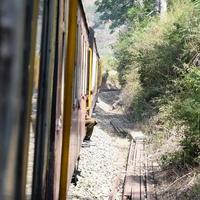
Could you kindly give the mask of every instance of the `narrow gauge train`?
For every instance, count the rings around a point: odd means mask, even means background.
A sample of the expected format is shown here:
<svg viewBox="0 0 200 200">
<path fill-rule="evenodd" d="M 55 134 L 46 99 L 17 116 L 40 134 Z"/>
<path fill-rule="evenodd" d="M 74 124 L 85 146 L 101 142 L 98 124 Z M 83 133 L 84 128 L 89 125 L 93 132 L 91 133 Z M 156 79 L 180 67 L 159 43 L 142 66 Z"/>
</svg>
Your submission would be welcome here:
<svg viewBox="0 0 200 200">
<path fill-rule="evenodd" d="M 0 121 L 0 200 L 13 200 L 30 199 L 34 200 L 47 199 L 66 199 L 67 191 L 69 186 L 79 153 L 82 141 L 85 136 L 85 118 L 86 114 L 91 115 L 94 108 L 101 82 L 102 68 L 98 52 L 93 30 L 88 27 L 83 7 L 81 0 L 0 0 Z"/>
</svg>

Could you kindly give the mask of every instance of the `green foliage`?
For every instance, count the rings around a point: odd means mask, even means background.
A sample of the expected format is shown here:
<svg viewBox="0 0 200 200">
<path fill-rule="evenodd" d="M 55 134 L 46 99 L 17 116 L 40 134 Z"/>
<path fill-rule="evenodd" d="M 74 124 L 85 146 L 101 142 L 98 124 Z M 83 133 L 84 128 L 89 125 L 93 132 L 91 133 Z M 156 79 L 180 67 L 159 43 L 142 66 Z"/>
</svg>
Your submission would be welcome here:
<svg viewBox="0 0 200 200">
<path fill-rule="evenodd" d="M 135 24 L 136 25 L 140 23 L 140 24 L 147 19 L 151 17 L 156 15 L 157 13 L 157 1 L 155 0 L 144 0 L 143 3 L 143 5 L 138 4 L 140 3 L 135 3 L 134 7 L 130 8 L 128 11 L 128 22 L 132 24 L 131 25 Z"/>
<path fill-rule="evenodd" d="M 94 0 L 83 0 L 84 8 L 85 8 L 85 12 L 87 16 L 87 20 L 89 24 L 95 31 L 95 36 L 97 40 L 98 52 L 99 50 L 100 57 L 103 63 L 104 69 L 104 70 L 109 69 L 113 69 L 114 64 L 113 60 L 113 56 L 112 45 L 117 39 L 117 33 L 110 34 L 109 24 L 102 24 L 102 22 L 99 18 L 100 13 L 96 13 L 96 9 L 97 9 L 94 3 L 96 1 Z"/>
<path fill-rule="evenodd" d="M 156 5 L 156 0 L 144 0 L 142 6 L 139 2 L 141 1 L 133 0 L 128 0 L 124 1 L 118 0 L 96 0 L 95 5 L 96 3 L 97 8 L 97 12 L 101 13 L 100 18 L 102 21 L 111 23 L 110 28 L 112 30 L 122 25 L 128 25 L 130 21 L 131 23 L 140 21 L 139 22 L 143 21 L 143 19 L 156 13 L 156 9 L 155 11 Z"/>
<path fill-rule="evenodd" d="M 162 165 L 165 169 L 166 166 L 167 168 L 174 167 L 172 168 L 182 169 L 184 168 L 186 163 L 191 163 L 191 157 L 186 157 L 186 155 L 184 151 L 178 151 L 173 153 L 172 153 L 164 155 L 163 155 L 161 159 Z"/>
<path fill-rule="evenodd" d="M 170 121 L 172 125 L 177 127 L 186 126 L 184 130 L 184 136 L 181 142 L 182 151 L 177 154 L 170 155 L 171 160 L 167 161 L 168 162 L 185 160 L 183 161 L 190 164 L 199 163 L 200 149 L 200 62 L 199 64 L 200 56 L 200 5 L 199 1 L 181 0 L 172 1 L 170 9 L 165 18 L 161 19 L 157 17 L 153 17 L 147 18 L 141 22 L 130 24 L 126 32 L 122 33 L 118 42 L 115 47 L 115 56 L 118 65 L 119 79 L 124 88 L 124 93 L 127 109 L 132 112 L 133 117 L 136 121 L 147 120 L 153 115 L 159 113 L 163 113 L 163 108 L 168 111 L 166 119 L 163 126 Z"/>
<path fill-rule="evenodd" d="M 173 103 L 173 116 L 175 119 L 182 120 L 184 124 L 186 124 L 188 128 L 187 132 L 185 132 L 185 136 L 181 143 L 181 144 L 185 153 L 193 158 L 199 157 L 197 156 L 200 155 L 200 71 L 198 68 L 194 67 L 189 67 L 191 68 L 188 68 L 183 72 L 184 76 L 183 78 L 177 81 L 176 86 L 179 90 L 179 94 Z"/>
<path fill-rule="evenodd" d="M 97 12 L 98 12 L 102 13 L 100 17 L 101 19 L 102 20 L 106 22 L 111 21 L 112 21 L 111 29 L 112 28 L 114 28 L 120 25 L 124 24 L 127 18 L 127 12 L 132 6 L 133 8 L 133 1 L 131 0 L 126 1 L 116 0 L 108 0 L 110 1 L 104 0 L 97 0 L 95 3 L 97 7 Z"/>
</svg>

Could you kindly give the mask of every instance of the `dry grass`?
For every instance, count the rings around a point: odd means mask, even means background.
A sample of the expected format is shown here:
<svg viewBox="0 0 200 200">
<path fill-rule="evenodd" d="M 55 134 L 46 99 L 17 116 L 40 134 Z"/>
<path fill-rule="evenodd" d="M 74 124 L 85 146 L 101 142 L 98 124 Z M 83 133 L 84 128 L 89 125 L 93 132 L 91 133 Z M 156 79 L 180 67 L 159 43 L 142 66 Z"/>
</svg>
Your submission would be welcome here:
<svg viewBox="0 0 200 200">
<path fill-rule="evenodd" d="M 195 200 L 200 199 L 200 192 L 198 188 L 199 184 L 199 172 L 200 172 L 198 168 L 194 168 L 187 171 L 185 170 L 181 171 L 176 169 L 171 168 L 163 171 L 158 171 L 156 172 L 157 190 L 158 199 L 167 200 L 176 200 L 174 199 L 181 200 Z"/>
<path fill-rule="evenodd" d="M 167 153 L 171 153 L 175 152 L 181 148 L 179 144 L 179 140 L 178 140 L 176 135 L 174 135 L 165 140 L 162 140 L 162 145 L 158 146 L 159 141 L 156 145 L 155 143 L 150 143 L 148 148 L 151 152 L 148 159 L 152 162 L 155 162 L 159 164 L 159 167 L 156 167 L 154 172 L 155 174 L 156 187 L 157 199 L 162 200 L 200 200 L 200 167 L 192 167 L 186 164 L 184 167 L 178 166 L 173 166 L 166 167 L 168 166 L 163 167 L 160 161 L 162 155 L 166 155 Z"/>
</svg>

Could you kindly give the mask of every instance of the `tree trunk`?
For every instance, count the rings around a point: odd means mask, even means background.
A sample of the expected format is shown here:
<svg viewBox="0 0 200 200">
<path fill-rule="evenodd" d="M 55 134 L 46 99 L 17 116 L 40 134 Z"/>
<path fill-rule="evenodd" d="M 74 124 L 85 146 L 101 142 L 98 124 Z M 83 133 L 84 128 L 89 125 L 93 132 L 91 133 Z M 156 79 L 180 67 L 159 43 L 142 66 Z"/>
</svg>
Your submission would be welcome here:
<svg viewBox="0 0 200 200">
<path fill-rule="evenodd" d="M 160 12 L 161 16 L 165 15 L 167 11 L 167 0 L 160 0 Z"/>
<path fill-rule="evenodd" d="M 157 3 L 158 11 L 160 14 L 161 18 L 164 17 L 165 13 L 166 15 L 167 9 L 167 0 L 157 0 Z"/>
<path fill-rule="evenodd" d="M 138 4 L 142 7 L 144 7 L 144 3 L 143 0 L 138 0 L 137 3 L 140 3 Z"/>
</svg>

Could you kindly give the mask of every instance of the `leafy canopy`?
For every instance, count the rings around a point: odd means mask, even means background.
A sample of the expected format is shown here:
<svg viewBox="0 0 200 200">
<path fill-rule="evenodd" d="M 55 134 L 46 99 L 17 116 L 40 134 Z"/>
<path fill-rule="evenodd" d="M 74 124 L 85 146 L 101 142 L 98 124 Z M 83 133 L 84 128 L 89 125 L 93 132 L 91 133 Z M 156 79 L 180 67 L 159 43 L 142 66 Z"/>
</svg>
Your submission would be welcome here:
<svg viewBox="0 0 200 200">
<path fill-rule="evenodd" d="M 97 8 L 97 12 L 101 13 L 100 14 L 100 19 L 105 22 L 109 22 L 110 24 L 110 29 L 113 30 L 117 27 L 121 26 L 122 25 L 126 25 L 133 21 L 139 21 L 143 20 L 146 16 L 149 16 L 156 13 L 156 0 L 143 0 L 143 2 L 138 0 L 96 0 L 95 5 L 96 3 Z"/>
</svg>

